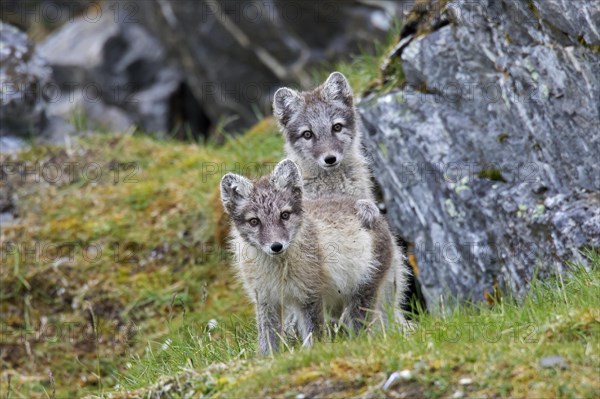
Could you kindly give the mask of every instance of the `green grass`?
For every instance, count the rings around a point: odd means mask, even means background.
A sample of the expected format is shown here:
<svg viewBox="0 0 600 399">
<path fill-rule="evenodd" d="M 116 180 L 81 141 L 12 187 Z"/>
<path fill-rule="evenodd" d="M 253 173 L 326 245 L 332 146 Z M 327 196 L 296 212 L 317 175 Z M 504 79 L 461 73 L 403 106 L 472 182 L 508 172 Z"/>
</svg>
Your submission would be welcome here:
<svg viewBox="0 0 600 399">
<path fill-rule="evenodd" d="M 358 54 L 353 56 L 349 61 L 345 60 L 320 68 L 313 73 L 313 79 L 315 85 L 322 83 L 332 71 L 338 71 L 344 74 L 349 81 L 351 86 L 356 94 L 361 95 L 365 93 L 375 92 L 380 94 L 385 93 L 394 88 L 400 87 L 404 80 L 404 76 L 400 65 L 396 61 L 391 63 L 386 71 L 382 71 L 382 67 L 385 65 L 387 57 L 398 42 L 400 35 L 401 27 L 400 23 L 395 23 L 387 34 L 385 40 L 377 41 L 367 49 L 361 49 Z"/>
<path fill-rule="evenodd" d="M 197 336 L 207 321 L 225 314 L 234 316 L 245 326 L 253 317 L 253 312 L 234 277 L 222 248 L 226 238 L 228 222 L 223 214 L 219 199 L 218 180 L 227 171 L 253 175 L 265 174 L 283 155 L 283 140 L 272 120 L 266 119 L 243 135 L 227 138 L 224 145 L 185 143 L 129 132 L 119 135 L 101 133 L 75 141 L 66 148 L 32 145 L 30 149 L 16 155 L 0 157 L 0 162 L 18 163 L 23 169 L 39 171 L 25 179 L 13 174 L 0 183 L 3 189 L 10 186 L 18 198 L 17 212 L 20 217 L 16 225 L 2 226 L 0 238 L 2 249 L 0 260 L 1 368 L 0 389 L 15 398 L 49 397 L 55 384 L 57 398 L 110 391 L 129 368 L 125 359 L 141 355 L 146 348 L 161 347 L 168 336 L 175 343 Z M 381 85 L 380 65 L 400 32 L 398 27 L 391 31 L 387 40 L 377 45 L 375 53 L 365 51 L 350 62 L 339 63 L 314 75 L 319 84 L 334 68 L 347 75 L 357 94 Z M 151 382 L 158 374 L 166 374 L 183 364 L 172 352 L 153 351 L 166 365 L 137 373 L 136 361 L 131 361 L 131 377 L 124 377 L 123 385 L 132 378 L 140 384 Z M 181 353 L 199 352 L 192 360 L 197 367 L 216 357 L 230 358 L 213 342 L 214 357 L 201 355 L 203 350 L 182 347 Z M 86 116 L 76 111 L 71 122 L 80 130 L 89 128 Z M 243 359 L 253 354 L 253 338 L 239 355 L 237 351 L 233 357 Z M 53 173 L 53 164 L 61 167 L 61 178 L 42 176 L 42 171 Z M 243 329 L 244 336 L 253 335 L 251 330 Z M 54 382 L 47 375 L 52 371 Z"/>
<path fill-rule="evenodd" d="M 23 164 L 28 170 L 40 170 L 26 179 L 14 174 L 0 184 L 13 187 L 19 199 L 17 213 L 21 216 L 17 224 L 2 226 L 0 268 L 0 306 L 3 355 L 0 360 L 3 376 L 0 380 L 2 393 L 8 391 L 8 375 L 11 375 L 11 394 L 13 398 L 45 397 L 52 390 L 47 371 L 52 371 L 56 384 L 57 398 L 72 397 L 87 393 L 100 393 L 116 385 L 115 375 L 124 370 L 124 359 L 141 352 L 149 342 L 169 334 L 181 321 L 182 311 L 186 314 L 186 323 L 204 322 L 223 314 L 234 314 L 242 320 L 252 318 L 252 311 L 234 279 L 223 248 L 228 228 L 220 202 L 218 182 L 227 171 L 249 174 L 263 174 L 282 157 L 283 140 L 272 121 L 267 119 L 242 136 L 228 138 L 223 146 L 197 145 L 158 140 L 142 135 L 113 135 L 101 134 L 74 142 L 70 149 L 36 146 L 15 156 L 3 156 L 0 161 Z M 53 165 L 63 168 L 62 179 L 55 179 Z M 77 165 L 70 173 L 67 165 Z"/>
<path fill-rule="evenodd" d="M 17 200 L 18 224 L 2 226 L 0 268 L 0 350 L 0 390 L 3 398 L 52 398 L 71 398 L 88 394 L 116 397 L 146 397 L 160 389 L 169 397 L 185 397 L 189 392 L 223 398 L 309 395 L 323 397 L 372 396 L 447 397 L 462 389 L 468 396 L 556 397 L 598 397 L 600 268 L 598 255 L 592 252 L 589 272 L 575 265 L 565 279 L 534 283 L 528 296 L 519 302 L 507 297 L 493 305 L 461 306 L 442 316 L 421 316 L 416 330 L 407 336 L 391 328 L 354 338 L 336 338 L 334 342 L 321 342 L 310 350 L 292 348 L 271 358 L 257 357 L 253 310 L 233 275 L 224 247 L 228 223 L 219 201 L 218 180 L 228 170 L 248 175 L 265 174 L 283 155 L 283 141 L 274 123 L 267 118 L 242 136 L 228 138 L 224 145 L 183 143 L 136 134 L 113 135 L 101 134 L 75 141 L 67 149 L 37 145 L 15 156 L 0 156 L 0 162 L 20 162 L 29 170 L 49 164 L 78 165 L 74 178 L 65 175 L 53 183 L 30 176 L 25 180 L 13 174 L 0 187 L 13 187 Z M 334 68 L 346 74 L 356 93 L 381 93 L 401 85 L 404 77 L 398 59 L 381 72 L 381 64 L 398 39 L 397 28 L 373 55 L 368 52 L 315 74 L 315 81 L 320 83 Z M 389 374 L 398 370 L 412 370 L 412 378 L 397 385 L 392 393 L 377 390 Z M 570 366 L 566 370 L 539 368 L 539 358 L 560 354 Z M 73 119 L 80 128 L 88 125 L 84 114 Z M 460 378 L 472 378 L 472 384 L 459 385 Z M 96 259 L 92 251 L 99 248 L 103 251 Z M 95 179 L 94 168 L 104 173 Z M 92 166 L 86 178 L 83 167 Z"/>
<path fill-rule="evenodd" d="M 170 386 L 170 397 L 179 398 L 192 391 L 211 397 L 228 398 L 271 397 L 293 397 L 300 393 L 321 397 L 378 397 L 404 394 L 413 397 L 448 397 L 459 391 L 470 397 L 597 397 L 600 392 L 599 370 L 600 366 L 600 254 L 589 251 L 590 271 L 579 265 L 570 265 L 568 276 L 533 282 L 527 295 L 520 300 L 505 296 L 493 306 L 485 304 L 460 305 L 442 314 L 421 316 L 415 330 L 407 334 L 396 328 L 390 328 L 351 338 L 319 343 L 311 349 L 292 349 L 271 357 L 256 357 L 255 352 L 255 331 L 252 325 L 237 322 L 217 330 L 183 328 L 169 336 L 170 345 L 165 346 L 164 341 L 150 344 L 145 355 L 134 360 L 130 369 L 120 377 L 119 388 L 124 397 L 146 397 L 151 390 L 147 386 L 155 381 L 162 381 L 158 386 Z M 381 385 L 393 371 L 410 370 L 412 377 L 399 383 L 389 392 L 381 391 Z M 555 355 L 563 357 L 567 365 L 566 369 L 540 367 L 540 359 Z M 218 318 L 220 324 L 228 321 Z"/>
</svg>

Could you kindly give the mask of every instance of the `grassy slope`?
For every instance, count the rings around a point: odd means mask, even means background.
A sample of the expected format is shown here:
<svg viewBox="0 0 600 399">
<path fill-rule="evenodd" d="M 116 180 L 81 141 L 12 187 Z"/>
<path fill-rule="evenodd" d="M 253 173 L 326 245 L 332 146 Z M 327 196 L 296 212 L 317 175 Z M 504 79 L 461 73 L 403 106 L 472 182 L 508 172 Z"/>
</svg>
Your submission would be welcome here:
<svg viewBox="0 0 600 399">
<path fill-rule="evenodd" d="M 44 162 L 98 164 L 104 176 L 95 183 L 85 178 L 51 184 L 9 178 L 19 197 L 20 224 L 2 228 L 2 256 L 0 260 L 1 298 L 0 387 L 4 398 L 10 375 L 10 398 L 51 397 L 68 398 L 86 394 L 135 397 L 161 392 L 176 397 L 192 392 L 220 397 L 283 396 L 304 392 L 313 395 L 339 397 L 358 395 L 381 397 L 377 387 L 393 370 L 412 370 L 413 377 L 385 394 L 389 396 L 451 396 L 458 388 L 471 395 L 496 394 L 502 396 L 591 396 L 600 392 L 597 374 L 600 364 L 598 356 L 600 281 L 598 259 L 589 275 L 579 271 L 575 278 L 548 287 L 538 286 L 519 308 L 509 300 L 492 309 L 463 308 L 446 317 L 426 316 L 420 320 L 420 327 L 408 337 L 393 331 L 319 344 L 312 350 L 290 350 L 272 359 L 255 356 L 256 334 L 252 310 L 232 276 L 227 257 L 220 252 L 226 231 L 217 191 L 219 177 L 229 169 L 251 175 L 259 164 L 276 162 L 282 155 L 282 141 L 271 121 L 262 122 L 245 135 L 218 147 L 159 141 L 143 136 L 97 136 L 75 143 L 69 151 L 39 146 L 6 161 L 26 162 L 29 167 Z M 348 76 L 357 93 L 379 85 L 381 56 L 362 55 L 353 62 L 334 66 Z M 539 368 L 540 357 L 560 353 L 570 366 L 567 370 Z M 75 245 L 75 259 L 67 261 L 44 251 L 52 244 Z M 135 182 L 125 182 L 129 171 L 122 167 L 116 183 L 111 163 L 136 163 Z M 96 245 L 104 251 L 97 261 L 85 260 L 80 248 L 93 249 Z M 23 252 L 37 242 L 42 245 L 32 259 Z M 459 387 L 459 379 L 468 376 L 474 382 Z M 9 242 L 17 243 L 19 252 L 4 246 Z M 377 52 L 385 55 L 388 45 Z M 115 244 L 120 256 L 115 259 Z"/>
<path fill-rule="evenodd" d="M 600 308 L 600 255 L 591 253 L 592 271 L 573 265 L 570 276 L 544 283 L 534 282 L 528 296 L 518 303 L 506 297 L 493 307 L 486 305 L 455 308 L 445 316 L 423 315 L 416 330 L 406 336 L 394 329 L 363 336 L 318 344 L 310 350 L 291 350 L 271 358 L 248 358 L 248 351 L 254 353 L 251 328 L 236 338 L 231 333 L 228 340 L 212 337 L 209 330 L 200 331 L 142 358 L 122 380 L 125 389 L 147 384 L 148 380 L 140 372 L 144 370 L 162 368 L 171 376 L 149 389 L 130 390 L 124 389 L 115 397 L 146 397 L 149 393 L 163 390 L 167 397 L 184 397 L 192 392 L 218 398 L 293 397 L 302 392 L 309 397 L 451 397 L 459 391 L 470 397 L 535 397 L 540 398 L 563 397 L 597 397 L 600 393 Z M 380 386 L 393 371 L 409 370 L 412 376 L 385 393 Z M 568 366 L 544 368 L 540 364 L 541 358 L 560 355 Z M 219 352 L 211 368 L 195 367 L 194 364 L 203 364 L 212 351 Z"/>
<path fill-rule="evenodd" d="M 131 353 L 138 353 L 151 341 L 164 336 L 179 323 L 185 311 L 187 325 L 231 313 L 246 321 L 253 313 L 235 282 L 222 248 L 227 226 L 221 210 L 218 188 L 219 178 L 228 170 L 254 174 L 269 173 L 268 164 L 277 162 L 282 157 L 282 139 L 271 121 L 265 120 L 242 137 L 230 139 L 223 147 L 193 145 L 155 140 L 144 136 L 96 136 L 76 142 L 69 151 L 56 148 L 36 147 L 13 158 L 2 158 L 2 162 L 21 162 L 30 170 L 38 164 L 48 178 L 31 176 L 25 181 L 14 174 L 2 182 L 3 188 L 9 183 L 18 195 L 19 224 L 2 227 L 2 255 L 0 264 L 2 329 L 1 352 L 2 375 L 0 388 L 6 392 L 10 375 L 12 397 L 45 397 L 53 391 L 47 370 L 53 373 L 58 397 L 69 397 L 87 392 L 100 392 L 115 385 L 115 373 L 125 370 L 125 361 Z M 74 175 L 81 175 L 88 164 L 88 178 L 70 179 L 68 162 L 78 162 Z M 55 176 L 45 162 L 65 169 L 62 180 L 49 185 Z M 115 166 L 118 162 L 122 165 L 115 184 Z M 96 180 L 93 171 L 102 169 L 102 177 Z M 136 164 L 135 174 L 128 165 Z"/>
<path fill-rule="evenodd" d="M 124 136 L 100 135 L 77 141 L 69 150 L 40 146 L 11 157 L 0 156 L 0 162 L 17 163 L 28 170 L 39 168 L 38 174 L 25 179 L 12 175 L 0 181 L 1 188 L 12 187 L 18 198 L 19 224 L 1 227 L 0 308 L 2 337 L 0 343 L 0 392 L 10 391 L 12 397 L 51 397 L 54 388 L 58 398 L 110 390 L 118 383 L 116 376 L 129 369 L 128 356 L 138 356 L 146 348 L 161 347 L 167 339 L 180 343 L 206 328 L 201 324 L 217 316 L 222 323 L 225 314 L 229 324 L 247 325 L 253 317 L 252 310 L 235 282 L 222 249 L 227 224 L 223 217 L 218 194 L 218 180 L 227 170 L 247 174 L 267 173 L 269 169 L 258 166 L 279 161 L 283 155 L 282 140 L 272 121 L 267 119 L 239 138 L 231 139 L 222 147 L 156 140 L 144 135 Z M 315 81 L 322 81 L 333 68 L 344 72 L 358 93 L 377 84 L 381 60 L 398 33 L 394 30 L 387 45 L 378 46 L 377 55 L 361 55 L 351 62 L 341 63 L 315 73 Z M 133 377 L 122 377 L 126 385 L 132 379 L 139 385 L 179 368 L 181 359 L 174 357 L 163 367 L 147 367 L 133 359 L 131 368 L 146 368 Z M 47 163 L 60 166 L 62 178 L 54 182 L 53 166 L 44 169 Z M 194 363 L 200 366 L 220 357 L 218 352 Z M 253 349 L 254 333 L 251 329 L 242 329 Z M 96 180 L 95 171 L 102 170 L 102 177 Z M 97 247 L 102 251 L 95 260 Z M 88 178 L 81 175 L 87 168 Z M 86 123 L 76 118 L 77 125 Z M 43 169 L 48 176 L 40 176 Z"/>
</svg>

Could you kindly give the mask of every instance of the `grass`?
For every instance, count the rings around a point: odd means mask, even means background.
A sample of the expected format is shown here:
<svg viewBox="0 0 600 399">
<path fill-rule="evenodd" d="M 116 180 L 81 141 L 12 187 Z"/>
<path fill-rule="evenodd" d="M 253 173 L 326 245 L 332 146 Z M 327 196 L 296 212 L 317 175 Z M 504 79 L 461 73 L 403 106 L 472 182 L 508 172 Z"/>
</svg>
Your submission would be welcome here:
<svg viewBox="0 0 600 399">
<path fill-rule="evenodd" d="M 266 119 L 242 136 L 228 137 L 224 145 L 184 143 L 129 132 L 119 135 L 101 133 L 75 141 L 64 148 L 32 145 L 26 152 L 0 158 L 8 174 L 0 179 L 0 185 L 18 198 L 15 211 L 19 216 L 16 224 L 2 226 L 0 266 L 0 330 L 0 391 L 10 393 L 12 398 L 51 397 L 55 387 L 57 398 L 68 398 L 90 393 L 99 394 L 109 391 L 119 382 L 124 385 L 146 384 L 188 362 L 171 351 L 159 351 L 167 338 L 175 349 L 178 343 L 191 342 L 204 331 L 209 320 L 219 318 L 219 333 L 211 333 L 211 337 L 230 336 L 232 323 L 221 320 L 223 314 L 236 315 L 235 324 L 247 326 L 254 313 L 233 277 L 223 246 L 228 224 L 222 213 L 218 189 L 218 180 L 227 171 L 253 175 L 265 174 L 283 155 L 283 141 L 272 120 Z M 376 54 L 365 52 L 352 61 L 336 64 L 334 68 L 346 74 L 358 94 L 376 85 L 380 79 L 379 65 L 397 37 L 398 29 L 392 30 L 387 41 L 377 45 Z M 210 357 L 198 347 L 181 347 L 180 353 L 198 352 L 189 361 L 198 368 L 217 358 L 228 359 L 229 348 L 212 342 Z M 237 336 L 236 360 L 253 356 L 253 338 L 241 342 Z M 151 354 L 165 364 L 151 369 L 134 360 Z M 75 113 L 72 121 L 77 130 L 88 130 L 86 115 Z M 252 329 L 238 330 L 244 337 L 253 336 Z M 324 69 L 315 77 L 319 83 L 327 76 Z"/>
<path fill-rule="evenodd" d="M 220 177 L 227 171 L 256 175 L 264 173 L 282 157 L 282 139 L 273 122 L 267 119 L 242 136 L 227 138 L 225 145 L 193 145 L 170 141 L 161 141 L 142 135 L 99 135 L 76 141 L 70 148 L 34 147 L 15 156 L 4 156 L 0 161 L 12 167 L 1 182 L 3 189 L 11 188 L 19 199 L 16 211 L 20 217 L 17 224 L 2 226 L 0 268 L 0 305 L 2 340 L 0 389 L 7 392 L 10 375 L 12 398 L 46 397 L 51 390 L 48 369 L 56 380 L 57 398 L 72 397 L 87 393 L 100 393 L 116 384 L 115 375 L 123 369 L 124 359 L 143 350 L 148 342 L 168 334 L 182 318 L 174 315 L 186 314 L 186 323 L 204 322 L 228 312 L 249 320 L 253 313 L 235 282 L 222 247 L 229 227 L 220 204 L 218 185 Z M 17 173 L 30 170 L 26 176 Z"/>
<path fill-rule="evenodd" d="M 493 306 L 482 304 L 459 305 L 443 314 L 420 316 L 417 329 L 407 334 L 398 329 L 391 328 L 351 338 L 319 343 L 311 349 L 295 349 L 270 357 L 256 357 L 253 326 L 235 323 L 217 332 L 208 328 L 197 330 L 184 329 L 171 336 L 168 346 L 158 343 L 148 346 L 145 356 L 136 358 L 134 364 L 120 379 L 120 392 L 113 397 L 145 397 L 158 387 L 147 388 L 152 381 L 162 381 L 157 386 L 169 386 L 169 397 L 182 398 L 191 392 L 217 398 L 292 397 L 302 393 L 310 397 L 424 397 L 433 398 L 465 395 L 471 397 L 557 397 L 574 398 L 597 397 L 600 392 L 600 307 L 600 253 L 587 252 L 591 267 L 588 271 L 582 265 L 570 265 L 567 276 L 554 278 L 548 281 L 533 281 L 528 294 L 520 300 L 506 296 Z M 383 391 L 381 386 L 391 373 L 406 369 L 407 377 L 389 390 Z M 541 367 L 541 359 L 559 355 L 567 366 Z"/>
<path fill-rule="evenodd" d="M 317 396 L 322 397 L 450 397 L 459 391 L 470 397 L 593 397 L 599 395 L 600 263 L 598 254 L 590 251 L 590 270 L 574 264 L 565 279 L 533 282 L 530 293 L 520 301 L 506 296 L 492 305 L 463 305 L 441 314 L 420 316 L 417 329 L 406 336 L 394 328 L 350 338 L 336 338 L 334 342 L 320 342 L 311 350 L 292 348 L 273 357 L 257 357 L 253 310 L 231 272 L 228 256 L 222 250 L 227 233 L 227 221 L 220 206 L 218 180 L 228 170 L 254 176 L 265 173 L 283 156 L 282 140 L 272 120 L 266 119 L 242 136 L 228 137 L 224 145 L 183 143 L 136 134 L 100 134 L 75 141 L 66 148 L 35 146 L 14 156 L 1 156 L 0 161 L 14 169 L 0 180 L 0 186 L 17 196 L 18 223 L 1 227 L 0 266 L 0 391 L 3 398 L 68 398 L 90 395 L 113 398 L 210 396 L 224 398 Z M 320 83 L 333 68 L 346 74 L 357 93 L 385 91 L 402 84 L 401 64 L 395 62 L 383 73 L 379 66 L 398 38 L 396 29 L 374 54 L 365 54 L 314 75 Z M 410 376 L 384 393 L 380 384 L 397 370 L 409 370 Z M 559 354 L 569 367 L 540 368 L 540 359 Z M 86 126 L 85 115 L 77 115 L 77 125 Z M 24 177 L 14 171 L 30 171 Z M 58 165 L 60 176 L 52 174 Z"/>
<path fill-rule="evenodd" d="M 391 27 L 384 40 L 375 42 L 370 49 L 363 49 L 350 60 L 341 61 L 317 70 L 313 74 L 313 79 L 316 85 L 322 83 L 332 71 L 338 71 L 344 74 L 348 79 L 355 93 L 362 93 L 374 92 L 380 94 L 388 93 L 392 89 L 401 86 L 404 80 L 404 76 L 399 63 L 395 61 L 390 65 L 389 70 L 383 71 L 381 69 L 390 53 L 398 42 L 402 25 L 398 22 Z"/>
</svg>

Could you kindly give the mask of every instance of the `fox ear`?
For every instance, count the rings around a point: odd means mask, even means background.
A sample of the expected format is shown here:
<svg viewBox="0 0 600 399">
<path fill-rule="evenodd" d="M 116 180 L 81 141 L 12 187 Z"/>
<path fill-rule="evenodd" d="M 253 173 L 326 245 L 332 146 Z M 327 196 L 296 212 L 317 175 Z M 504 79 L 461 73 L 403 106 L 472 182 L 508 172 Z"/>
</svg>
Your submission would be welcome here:
<svg viewBox="0 0 600 399">
<path fill-rule="evenodd" d="M 253 185 L 251 181 L 242 176 L 231 173 L 227 173 L 221 180 L 220 188 L 221 192 L 221 199 L 226 212 L 230 214 L 236 209 L 241 202 L 248 198 L 251 192 Z"/>
<path fill-rule="evenodd" d="M 284 190 L 289 189 L 302 193 L 302 177 L 298 166 L 292 161 L 288 159 L 283 159 L 275 168 L 271 176 L 271 181 L 277 189 Z"/>
<path fill-rule="evenodd" d="M 323 89 L 325 94 L 328 99 L 335 101 L 339 101 L 343 102 L 346 106 L 352 106 L 353 102 L 353 92 L 351 87 L 347 79 L 342 73 L 338 72 L 333 72 L 328 78 L 323 85 Z"/>
<path fill-rule="evenodd" d="M 278 122 L 283 127 L 285 127 L 294 113 L 299 111 L 302 105 L 303 99 L 297 91 L 285 87 L 277 90 L 274 96 L 273 105 L 273 114 Z"/>
</svg>

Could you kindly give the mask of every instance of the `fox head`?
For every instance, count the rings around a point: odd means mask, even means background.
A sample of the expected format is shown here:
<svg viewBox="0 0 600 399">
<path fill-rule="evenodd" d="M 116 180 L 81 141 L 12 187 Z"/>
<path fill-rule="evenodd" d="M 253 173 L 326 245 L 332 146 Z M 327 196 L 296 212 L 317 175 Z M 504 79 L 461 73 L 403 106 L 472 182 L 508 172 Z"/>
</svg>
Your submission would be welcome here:
<svg viewBox="0 0 600 399">
<path fill-rule="evenodd" d="M 287 88 L 281 88 L 275 93 L 273 105 L 274 115 L 286 138 L 287 148 L 292 151 L 296 159 L 303 160 L 316 164 L 324 170 L 331 170 L 338 167 L 351 150 L 357 138 L 357 123 L 352 90 L 345 76 L 338 72 L 333 72 L 323 84 L 312 91 L 306 92 L 300 92 Z"/>
<path fill-rule="evenodd" d="M 284 253 L 300 229 L 302 220 L 302 179 L 299 169 L 293 161 L 285 159 L 278 164 L 271 175 L 253 182 L 242 176 L 231 173 L 226 174 L 221 181 L 221 197 L 224 208 L 231 218 L 235 227 L 245 242 L 270 255 L 276 256 Z"/>
</svg>

